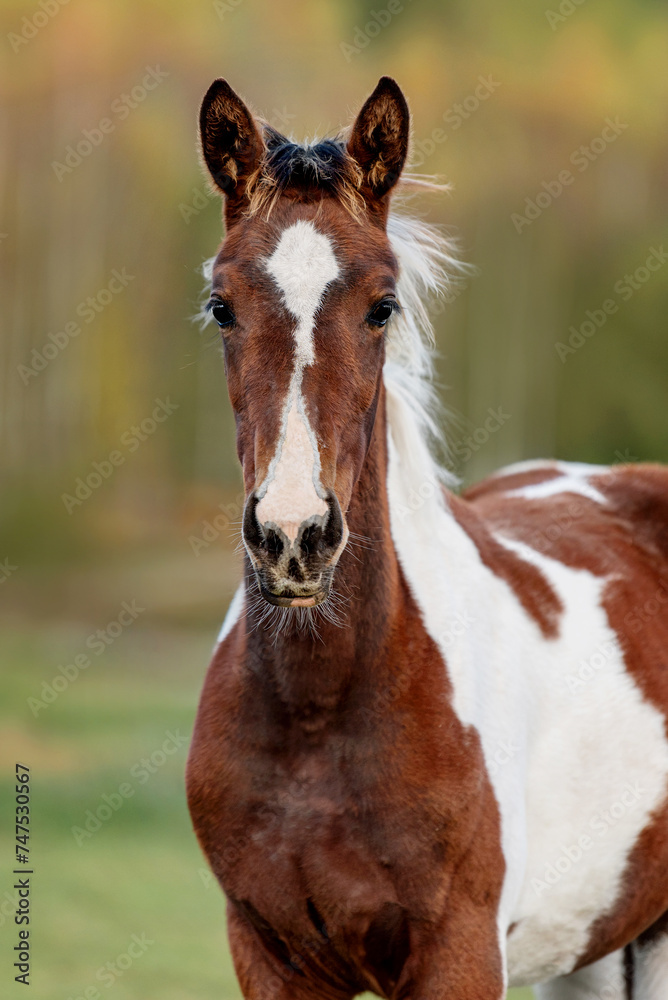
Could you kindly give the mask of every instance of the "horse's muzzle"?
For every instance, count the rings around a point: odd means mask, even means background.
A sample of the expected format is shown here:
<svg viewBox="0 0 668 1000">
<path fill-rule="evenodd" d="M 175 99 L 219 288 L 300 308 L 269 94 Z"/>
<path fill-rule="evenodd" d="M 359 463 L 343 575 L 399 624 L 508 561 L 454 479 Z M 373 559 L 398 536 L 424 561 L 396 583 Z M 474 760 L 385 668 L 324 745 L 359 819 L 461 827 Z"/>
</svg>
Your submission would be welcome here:
<svg viewBox="0 0 668 1000">
<path fill-rule="evenodd" d="M 332 491 L 328 491 L 326 514 L 315 514 L 302 521 L 293 540 L 280 525 L 271 521 L 261 524 L 255 512 L 259 501 L 254 491 L 249 495 L 245 503 L 242 529 L 243 539 L 257 578 L 261 594 L 269 603 L 283 607 L 313 607 L 325 600 L 328 595 L 337 561 L 347 539 L 347 530 L 338 500 Z"/>
</svg>

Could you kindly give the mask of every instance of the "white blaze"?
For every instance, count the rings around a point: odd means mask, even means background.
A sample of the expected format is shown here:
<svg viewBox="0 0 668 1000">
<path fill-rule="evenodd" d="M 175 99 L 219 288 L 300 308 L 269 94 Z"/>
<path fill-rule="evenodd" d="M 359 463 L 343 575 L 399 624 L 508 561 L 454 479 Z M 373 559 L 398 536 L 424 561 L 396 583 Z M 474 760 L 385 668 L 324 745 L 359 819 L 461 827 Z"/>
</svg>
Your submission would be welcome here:
<svg viewBox="0 0 668 1000">
<path fill-rule="evenodd" d="M 328 510 L 319 482 L 320 460 L 316 437 L 307 417 L 301 392 L 302 375 L 306 366 L 315 363 L 314 336 L 316 314 L 327 286 L 339 275 L 339 267 L 329 238 L 317 230 L 311 222 L 300 220 L 284 230 L 274 251 L 266 263 L 266 268 L 280 289 L 285 306 L 297 322 L 294 332 L 295 364 L 283 412 L 281 430 L 275 454 L 270 464 L 266 479 L 258 491 L 257 519 L 262 524 L 269 522 L 278 525 L 293 542 L 302 522 L 313 515 L 324 515 Z"/>
</svg>

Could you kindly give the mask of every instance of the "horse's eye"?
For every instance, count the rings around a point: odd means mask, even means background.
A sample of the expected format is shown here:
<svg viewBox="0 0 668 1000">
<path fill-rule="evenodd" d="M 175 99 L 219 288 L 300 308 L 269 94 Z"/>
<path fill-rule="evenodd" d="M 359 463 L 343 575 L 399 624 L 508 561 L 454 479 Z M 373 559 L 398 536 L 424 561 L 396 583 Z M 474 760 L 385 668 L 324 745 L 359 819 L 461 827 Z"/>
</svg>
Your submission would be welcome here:
<svg viewBox="0 0 668 1000">
<path fill-rule="evenodd" d="M 397 307 L 396 300 L 389 298 L 385 298 L 375 305 L 369 313 L 367 317 L 367 322 L 378 327 L 384 327 Z"/>
<path fill-rule="evenodd" d="M 231 326 L 235 321 L 235 317 L 231 308 L 225 302 L 216 302 L 211 307 L 211 312 L 219 327 L 224 328 Z"/>
</svg>

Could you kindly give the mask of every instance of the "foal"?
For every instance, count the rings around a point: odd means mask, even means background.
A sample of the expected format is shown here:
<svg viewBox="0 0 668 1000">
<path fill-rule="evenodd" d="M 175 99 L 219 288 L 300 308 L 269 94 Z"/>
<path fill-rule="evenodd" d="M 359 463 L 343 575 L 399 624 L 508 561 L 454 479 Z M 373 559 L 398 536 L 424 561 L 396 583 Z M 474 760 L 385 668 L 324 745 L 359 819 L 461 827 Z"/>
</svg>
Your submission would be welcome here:
<svg viewBox="0 0 668 1000">
<path fill-rule="evenodd" d="M 668 472 L 657 466 L 594 467 L 541 460 L 507 468 L 459 497 L 448 489 L 426 443 L 434 429 L 426 297 L 442 285 L 451 259 L 448 244 L 430 227 L 390 212 L 389 200 L 405 163 L 409 137 L 409 108 L 396 82 L 383 77 L 359 114 L 347 138 L 299 146 L 258 121 L 224 81 L 214 81 L 203 102 L 200 120 L 203 158 L 225 201 L 226 236 L 212 265 L 209 310 L 220 327 L 246 496 L 242 530 L 247 572 L 228 612 L 202 694 L 188 766 L 188 801 L 198 839 L 228 899 L 228 937 L 243 995 L 250 1000 L 346 999 L 368 989 L 383 997 L 428 1000 L 501 1000 L 508 985 L 536 984 L 540 1000 L 665 1000 L 668 996 L 668 666 Z"/>
</svg>

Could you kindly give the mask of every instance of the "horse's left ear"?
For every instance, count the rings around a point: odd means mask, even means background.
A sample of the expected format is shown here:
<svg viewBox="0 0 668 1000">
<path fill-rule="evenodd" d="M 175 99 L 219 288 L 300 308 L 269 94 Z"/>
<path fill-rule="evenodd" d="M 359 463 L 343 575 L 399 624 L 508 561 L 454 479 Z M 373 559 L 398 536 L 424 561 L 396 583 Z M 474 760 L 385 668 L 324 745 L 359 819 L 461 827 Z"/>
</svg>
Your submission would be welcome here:
<svg viewBox="0 0 668 1000">
<path fill-rule="evenodd" d="M 363 171 L 363 190 L 367 198 L 379 199 L 386 195 L 398 181 L 405 162 L 409 143 L 410 115 L 406 100 L 397 83 L 391 77 L 382 77 L 375 89 L 363 106 L 354 123 L 347 145 L 348 151 Z"/>
<path fill-rule="evenodd" d="M 200 133 L 202 154 L 209 172 L 216 186 L 226 197 L 226 217 L 230 222 L 245 206 L 247 182 L 260 163 L 264 150 L 263 141 L 253 116 L 245 104 L 224 79 L 217 79 L 212 83 L 203 100 L 200 112 Z"/>
</svg>

